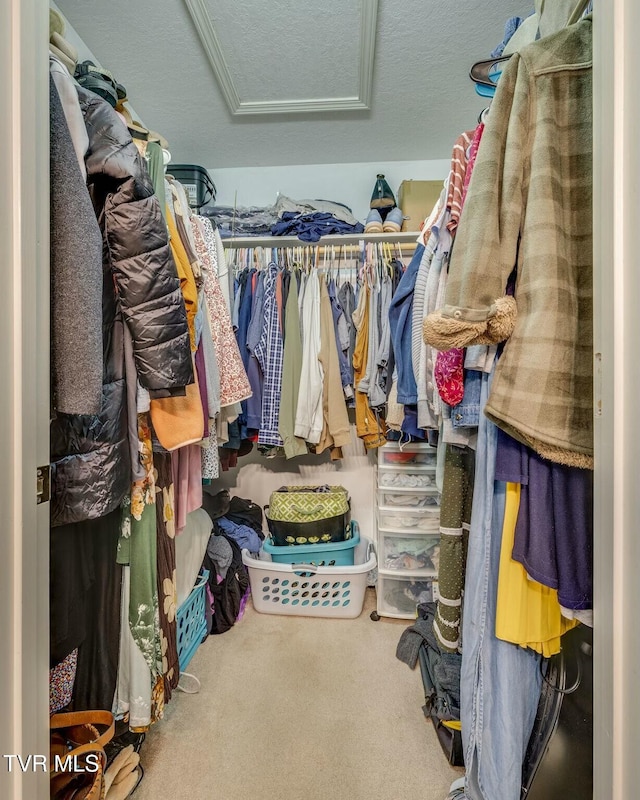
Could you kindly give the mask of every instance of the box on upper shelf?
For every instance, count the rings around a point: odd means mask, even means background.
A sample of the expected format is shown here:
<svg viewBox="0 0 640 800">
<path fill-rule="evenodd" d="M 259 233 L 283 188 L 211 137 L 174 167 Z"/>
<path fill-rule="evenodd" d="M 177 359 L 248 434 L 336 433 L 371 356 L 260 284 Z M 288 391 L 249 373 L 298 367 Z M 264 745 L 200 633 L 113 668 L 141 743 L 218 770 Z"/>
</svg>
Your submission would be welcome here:
<svg viewBox="0 0 640 800">
<path fill-rule="evenodd" d="M 398 193 L 398 205 L 407 219 L 403 220 L 402 231 L 418 231 L 425 220 L 430 214 L 438 200 L 443 187 L 443 181 L 406 180 L 401 183 Z"/>
</svg>

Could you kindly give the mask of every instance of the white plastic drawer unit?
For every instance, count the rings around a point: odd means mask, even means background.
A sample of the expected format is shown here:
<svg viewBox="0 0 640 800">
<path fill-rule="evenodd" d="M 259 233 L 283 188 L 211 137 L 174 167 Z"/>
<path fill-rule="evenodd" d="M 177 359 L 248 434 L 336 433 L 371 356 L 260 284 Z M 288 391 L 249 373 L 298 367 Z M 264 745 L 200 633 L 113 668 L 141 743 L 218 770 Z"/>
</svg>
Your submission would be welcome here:
<svg viewBox="0 0 640 800">
<path fill-rule="evenodd" d="M 438 600 L 438 583 L 436 579 L 417 574 L 410 575 L 390 574 L 379 569 L 376 591 L 377 595 L 377 612 L 383 616 L 410 619 L 415 619 L 417 604 L 434 601 Z"/>
<path fill-rule="evenodd" d="M 378 559 L 379 569 L 415 574 L 419 572 L 430 577 L 437 577 L 439 564 L 440 542 L 440 536 L 437 532 L 432 534 L 416 533 L 405 534 L 387 533 L 379 529 L 378 534 L 379 547 L 378 552 Z"/>
<path fill-rule="evenodd" d="M 411 465 L 401 467 L 393 466 L 390 467 L 378 466 L 378 486 L 382 488 L 434 488 L 436 485 L 436 466 Z"/>
<path fill-rule="evenodd" d="M 422 508 L 379 507 L 377 514 L 378 531 L 383 532 L 395 532 L 400 534 L 425 532 L 430 533 L 439 533 L 440 519 L 440 505 L 434 505 Z"/>
<path fill-rule="evenodd" d="M 388 443 L 378 449 L 378 464 L 381 466 L 408 466 L 413 465 L 436 466 L 437 449 L 425 443 L 408 443 L 401 446 L 396 443 Z"/>
<path fill-rule="evenodd" d="M 433 486 L 413 487 L 396 486 L 392 487 L 378 487 L 378 507 L 405 510 L 436 510 L 439 514 L 440 496 L 434 484 Z"/>
</svg>

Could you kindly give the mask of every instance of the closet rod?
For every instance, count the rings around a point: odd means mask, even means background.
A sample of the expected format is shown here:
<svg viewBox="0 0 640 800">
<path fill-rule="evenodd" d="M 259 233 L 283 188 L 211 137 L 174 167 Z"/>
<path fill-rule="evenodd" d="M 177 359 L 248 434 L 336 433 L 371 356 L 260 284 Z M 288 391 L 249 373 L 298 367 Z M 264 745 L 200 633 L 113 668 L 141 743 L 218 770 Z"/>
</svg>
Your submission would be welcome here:
<svg viewBox="0 0 640 800">
<path fill-rule="evenodd" d="M 223 247 L 231 249 L 264 247 L 277 248 L 304 247 L 319 248 L 322 253 L 323 246 L 339 246 L 344 245 L 359 246 L 361 242 L 386 242 L 393 244 L 415 245 L 419 235 L 418 231 L 412 232 L 346 234 L 322 237 L 319 242 L 306 242 L 294 236 L 254 236 L 227 238 L 223 238 Z"/>
</svg>

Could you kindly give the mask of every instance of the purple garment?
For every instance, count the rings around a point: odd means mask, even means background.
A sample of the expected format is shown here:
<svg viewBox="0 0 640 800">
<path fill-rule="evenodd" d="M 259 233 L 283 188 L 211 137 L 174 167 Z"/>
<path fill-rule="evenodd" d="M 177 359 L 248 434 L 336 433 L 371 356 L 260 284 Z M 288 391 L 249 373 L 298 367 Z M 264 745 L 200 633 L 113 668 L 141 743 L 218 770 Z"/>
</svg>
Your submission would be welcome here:
<svg viewBox="0 0 640 800">
<path fill-rule="evenodd" d="M 262 415 L 262 398 L 264 377 L 255 352 L 261 337 L 264 311 L 264 272 L 259 272 L 256 277 L 256 283 L 255 290 L 252 294 L 252 301 L 251 316 L 247 332 L 246 345 L 249 351 L 249 355 L 247 367 L 247 375 L 253 394 L 246 402 L 246 425 L 248 429 L 260 430 Z"/>
<path fill-rule="evenodd" d="M 558 590 L 558 598 L 562 606 L 569 609 L 580 610 L 592 609 L 593 570 L 593 471 L 564 466 L 544 459 L 499 429 L 496 463 L 496 480 L 520 483 L 522 487 L 512 557 L 523 565 L 529 575 L 538 582 Z"/>
<path fill-rule="evenodd" d="M 206 378 L 206 368 L 202 344 L 202 339 L 197 348 L 195 355 L 195 363 L 198 381 L 198 385 L 201 402 L 203 410 L 204 426 L 203 439 L 209 438 L 209 405 Z"/>
</svg>

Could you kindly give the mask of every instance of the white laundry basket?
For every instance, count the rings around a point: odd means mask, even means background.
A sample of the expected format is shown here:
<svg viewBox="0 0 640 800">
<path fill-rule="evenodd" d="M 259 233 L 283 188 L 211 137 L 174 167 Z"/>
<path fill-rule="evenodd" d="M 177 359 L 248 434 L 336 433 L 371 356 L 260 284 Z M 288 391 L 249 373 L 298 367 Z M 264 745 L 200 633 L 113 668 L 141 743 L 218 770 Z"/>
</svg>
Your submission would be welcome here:
<svg viewBox="0 0 640 800">
<path fill-rule="evenodd" d="M 355 565 L 320 567 L 310 564 L 285 564 L 272 562 L 269 555 L 262 550 L 258 557 L 252 555 L 246 550 L 242 551 L 243 562 L 249 573 L 253 605 L 259 613 L 352 619 L 358 617 L 362 611 L 367 583 L 368 573 L 376 567 L 376 556 L 372 540 L 362 537 L 355 549 Z"/>
</svg>

